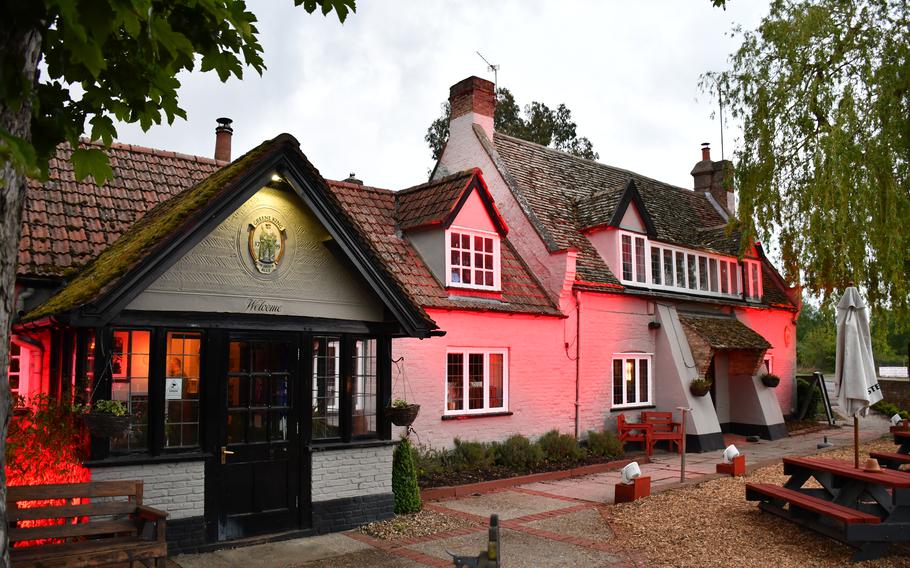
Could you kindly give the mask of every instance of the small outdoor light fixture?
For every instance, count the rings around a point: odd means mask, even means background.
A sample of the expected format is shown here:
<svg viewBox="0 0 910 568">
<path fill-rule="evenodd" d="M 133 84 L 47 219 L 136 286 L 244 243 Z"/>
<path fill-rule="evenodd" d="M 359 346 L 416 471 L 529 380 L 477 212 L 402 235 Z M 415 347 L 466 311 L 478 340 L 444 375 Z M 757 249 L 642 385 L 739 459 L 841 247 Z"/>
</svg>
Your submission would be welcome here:
<svg viewBox="0 0 910 568">
<path fill-rule="evenodd" d="M 273 173 L 271 177 L 271 181 L 275 182 L 279 182 L 283 180 L 282 179 L 277 173 Z"/>
<path fill-rule="evenodd" d="M 896 426 L 900 424 L 900 422 L 903 420 L 900 414 L 895 413 L 890 419 L 892 426 Z"/>
<path fill-rule="evenodd" d="M 724 450 L 723 455 L 723 464 L 731 464 L 733 461 L 733 459 L 740 455 L 740 451 L 734 446 L 736 445 L 731 444 Z"/>
<path fill-rule="evenodd" d="M 641 477 L 641 470 L 639 464 L 636 462 L 631 462 L 621 469 L 621 483 L 628 485 L 633 484 L 635 479 Z"/>
</svg>

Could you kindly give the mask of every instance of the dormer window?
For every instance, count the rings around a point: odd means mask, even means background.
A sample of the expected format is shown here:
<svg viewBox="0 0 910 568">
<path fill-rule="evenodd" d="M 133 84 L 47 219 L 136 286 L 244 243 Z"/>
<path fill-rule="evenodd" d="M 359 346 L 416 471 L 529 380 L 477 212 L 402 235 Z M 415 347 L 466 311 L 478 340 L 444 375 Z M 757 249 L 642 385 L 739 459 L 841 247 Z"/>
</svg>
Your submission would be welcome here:
<svg viewBox="0 0 910 568">
<path fill-rule="evenodd" d="M 761 271 L 761 264 L 757 261 L 744 261 L 745 269 L 745 276 L 744 289 L 747 300 L 761 301 L 763 294 Z"/>
<path fill-rule="evenodd" d="M 446 246 L 447 250 L 446 286 L 490 290 L 500 290 L 500 244 L 499 235 L 495 233 L 468 229 L 457 227 L 453 227 L 447 231 Z"/>
</svg>

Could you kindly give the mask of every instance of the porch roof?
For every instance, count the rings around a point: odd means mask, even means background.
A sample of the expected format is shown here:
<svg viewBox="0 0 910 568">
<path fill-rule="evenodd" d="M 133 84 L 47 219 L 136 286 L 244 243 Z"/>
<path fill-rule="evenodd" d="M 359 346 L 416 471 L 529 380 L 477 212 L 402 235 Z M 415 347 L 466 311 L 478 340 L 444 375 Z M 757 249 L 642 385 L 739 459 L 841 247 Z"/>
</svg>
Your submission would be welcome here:
<svg viewBox="0 0 910 568">
<path fill-rule="evenodd" d="M 680 322 L 705 341 L 711 347 L 716 350 L 748 349 L 763 350 L 770 348 L 771 344 L 762 336 L 741 322 L 736 317 L 710 315 L 690 314 L 678 313 Z"/>
</svg>

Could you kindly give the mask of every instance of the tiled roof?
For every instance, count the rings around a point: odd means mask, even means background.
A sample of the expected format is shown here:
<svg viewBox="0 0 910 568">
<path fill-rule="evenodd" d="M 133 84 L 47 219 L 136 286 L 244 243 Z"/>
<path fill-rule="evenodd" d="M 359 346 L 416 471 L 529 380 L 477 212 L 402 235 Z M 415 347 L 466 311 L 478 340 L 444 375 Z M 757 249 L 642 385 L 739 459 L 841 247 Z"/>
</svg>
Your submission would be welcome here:
<svg viewBox="0 0 910 568">
<path fill-rule="evenodd" d="M 441 225 L 452 215 L 459 200 L 473 178 L 474 170 L 467 170 L 446 177 L 431 183 L 426 183 L 398 192 L 398 206 L 397 219 L 402 230 L 407 230 L 434 225 Z"/>
<path fill-rule="evenodd" d="M 151 208 L 197 183 L 226 164 L 205 158 L 115 143 L 107 152 L 115 177 L 98 188 L 90 178 L 80 182 L 76 181 L 70 157 L 72 150 L 69 145 L 60 145 L 50 163 L 50 174 L 47 182 L 29 179 L 23 216 L 17 271 L 20 276 L 61 276 L 82 267 L 101 253 Z M 102 146 L 85 141 L 81 147 Z"/>
<path fill-rule="evenodd" d="M 700 315 L 684 313 L 678 313 L 680 322 L 706 341 L 711 347 L 718 350 L 739 349 L 767 349 L 772 346 L 760 335 L 734 317 Z"/>
<path fill-rule="evenodd" d="M 740 234 L 727 228 L 727 222 L 704 194 L 667 184 L 639 174 L 575 156 L 500 133 L 494 133 L 492 149 L 495 154 L 492 158 L 506 173 L 520 203 L 525 204 L 528 213 L 553 251 L 575 246 L 578 250 L 577 267 L 578 279 L 586 282 L 614 285 L 619 283 L 585 235 L 585 230 L 609 223 L 630 180 L 634 181 L 655 230 L 653 240 L 735 256 L 739 254 Z M 766 279 L 766 301 L 792 305 L 784 290 L 779 289 L 775 280 Z M 485 137 L 480 140 L 490 150 Z"/>
<path fill-rule="evenodd" d="M 561 315 L 505 236 L 501 241 L 501 276 L 502 300 L 449 295 L 444 286 L 433 274 L 407 239 L 398 229 L 395 217 L 396 201 L 401 195 L 393 191 L 344 182 L 328 181 L 329 185 L 350 217 L 357 223 L 359 232 L 371 245 L 377 255 L 416 303 L 425 307 L 531 313 Z M 474 174 L 473 170 L 442 179 L 439 183 L 446 187 L 452 178 Z M 432 192 L 436 183 L 419 186 Z"/>
</svg>

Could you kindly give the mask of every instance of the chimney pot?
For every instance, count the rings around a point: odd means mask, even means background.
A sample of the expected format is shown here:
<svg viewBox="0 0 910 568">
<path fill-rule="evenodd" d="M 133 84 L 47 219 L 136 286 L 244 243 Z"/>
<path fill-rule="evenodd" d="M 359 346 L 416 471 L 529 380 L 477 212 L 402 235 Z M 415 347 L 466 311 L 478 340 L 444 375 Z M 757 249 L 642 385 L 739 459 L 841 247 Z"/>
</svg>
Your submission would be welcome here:
<svg viewBox="0 0 910 568">
<path fill-rule="evenodd" d="M 702 161 L 706 161 L 710 160 L 710 147 L 709 143 L 706 142 L 701 144 L 702 148 L 701 147 L 702 155 Z"/>
<path fill-rule="evenodd" d="M 344 180 L 344 182 L 349 183 L 360 185 L 363 185 L 363 181 L 355 177 L 355 172 L 350 172 L 349 176 L 348 178 Z"/>
<path fill-rule="evenodd" d="M 230 118 L 222 117 L 215 120 L 219 123 L 215 130 L 216 134 L 216 138 L 214 158 L 220 161 L 231 162 L 231 143 L 233 130 L 231 126 L 233 121 Z"/>
<path fill-rule="evenodd" d="M 717 203 L 731 215 L 734 214 L 735 205 L 734 192 L 732 184 L 733 164 L 728 160 L 712 161 L 710 157 L 710 147 L 708 143 L 702 143 L 702 160 L 696 163 L 691 173 L 694 179 L 694 191 L 701 193 L 709 193 Z"/>
</svg>

